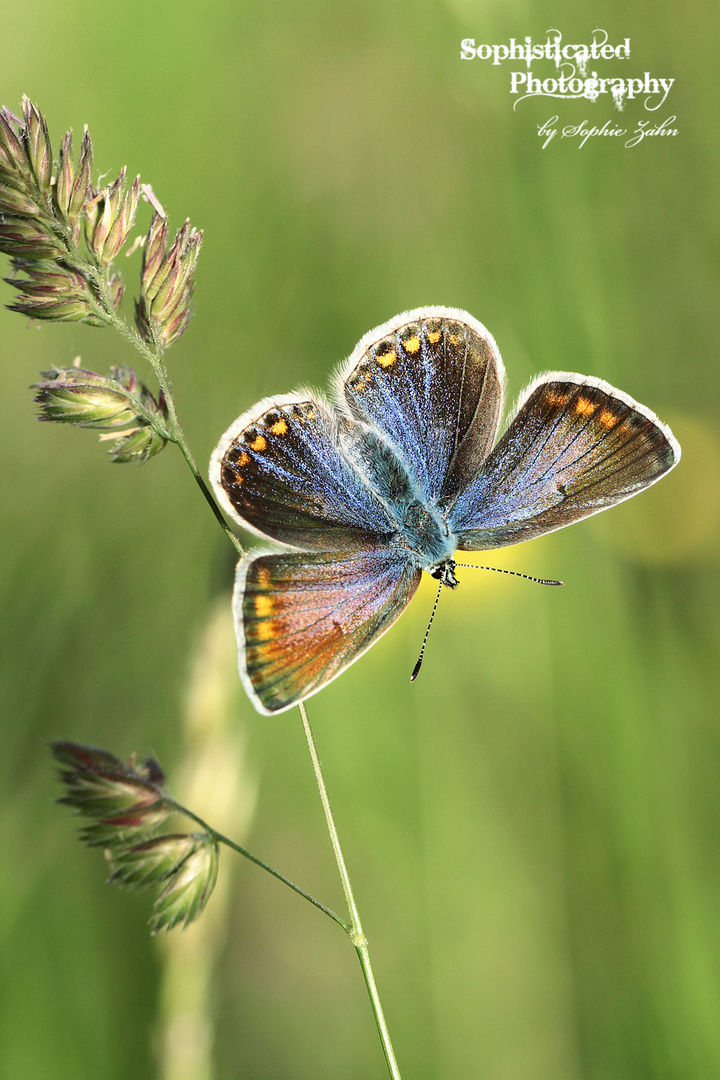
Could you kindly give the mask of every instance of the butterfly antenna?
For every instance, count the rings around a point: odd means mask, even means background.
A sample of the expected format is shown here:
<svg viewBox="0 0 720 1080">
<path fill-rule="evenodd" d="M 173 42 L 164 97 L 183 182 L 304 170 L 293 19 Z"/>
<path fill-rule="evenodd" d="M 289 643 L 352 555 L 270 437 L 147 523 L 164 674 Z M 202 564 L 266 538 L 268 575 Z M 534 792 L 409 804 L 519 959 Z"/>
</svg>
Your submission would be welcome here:
<svg viewBox="0 0 720 1080">
<path fill-rule="evenodd" d="M 544 579 L 506 569 L 486 566 L 478 566 L 475 564 L 462 564 L 458 563 L 454 565 L 466 568 L 470 568 L 497 572 L 513 576 L 517 576 L 537 583 L 553 586 L 561 586 L 565 583 L 558 580 L 548 579 Z"/>
<path fill-rule="evenodd" d="M 429 634 L 435 615 L 438 605 L 443 583 L 441 580 L 438 590 L 428 625 L 421 648 L 418 660 L 414 668 L 410 678 L 411 682 L 415 680 L 419 673 L 423 660 L 425 649 Z"/>
</svg>

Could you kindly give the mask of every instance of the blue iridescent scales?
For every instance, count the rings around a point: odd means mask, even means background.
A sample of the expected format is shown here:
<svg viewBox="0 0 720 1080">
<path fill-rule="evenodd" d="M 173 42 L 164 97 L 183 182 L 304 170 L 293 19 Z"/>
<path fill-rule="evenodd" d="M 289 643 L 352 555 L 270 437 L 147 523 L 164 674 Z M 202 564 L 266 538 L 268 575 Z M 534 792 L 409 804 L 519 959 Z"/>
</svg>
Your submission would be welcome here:
<svg viewBox="0 0 720 1080">
<path fill-rule="evenodd" d="M 509 545 L 568 525 L 626 499 L 659 480 L 680 459 L 680 447 L 670 431 L 650 410 L 601 380 L 559 371 L 539 376 L 522 395 L 503 435 L 497 441 L 506 375 L 495 341 L 485 327 L 463 310 L 434 307 L 403 313 L 366 335 L 334 376 L 332 403 L 313 390 L 263 399 L 230 426 L 213 453 L 209 474 L 220 505 L 238 525 L 281 546 L 247 554 L 237 566 L 234 602 L 241 679 L 256 708 L 265 715 L 284 711 L 320 690 L 366 651 L 394 623 L 412 598 L 424 570 L 453 586 L 456 549 L 479 550 Z"/>
</svg>

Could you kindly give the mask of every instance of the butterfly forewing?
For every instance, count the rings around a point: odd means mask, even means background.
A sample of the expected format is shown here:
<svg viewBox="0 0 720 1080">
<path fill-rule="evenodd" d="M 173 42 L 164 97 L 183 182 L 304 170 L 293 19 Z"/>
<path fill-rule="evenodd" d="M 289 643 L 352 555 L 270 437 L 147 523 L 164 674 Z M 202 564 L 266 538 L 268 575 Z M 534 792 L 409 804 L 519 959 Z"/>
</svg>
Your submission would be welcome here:
<svg viewBox="0 0 720 1080">
<path fill-rule="evenodd" d="M 383 507 L 339 448 L 335 420 L 325 405 L 309 396 L 296 395 L 265 400 L 238 420 L 224 435 L 211 460 L 210 476 L 224 509 L 256 532 L 292 546 L 322 550 L 345 550 L 372 547 L 393 530 Z"/>
<path fill-rule="evenodd" d="M 417 588 L 421 574 L 403 555 L 380 550 L 354 553 L 263 553 L 246 557 L 238 564 L 234 605 L 241 677 L 258 710 L 269 714 L 285 710 L 317 691 L 351 664 L 392 625 L 405 608 Z"/>
<path fill-rule="evenodd" d="M 620 502 L 660 479 L 679 459 L 679 446 L 669 430 L 651 411 L 606 383 L 560 372 L 531 387 L 504 435 L 486 460 L 475 480 L 457 499 L 448 516 L 462 549 L 484 549 L 512 544 L 562 527 Z"/>
<path fill-rule="evenodd" d="M 467 313 L 444 308 L 429 308 L 402 314 L 364 337 L 340 372 L 341 397 L 353 416 L 385 435 L 425 499 L 441 504 L 466 486 L 490 448 L 495 436 L 502 404 L 504 369 L 495 342 L 487 330 Z"/>
</svg>

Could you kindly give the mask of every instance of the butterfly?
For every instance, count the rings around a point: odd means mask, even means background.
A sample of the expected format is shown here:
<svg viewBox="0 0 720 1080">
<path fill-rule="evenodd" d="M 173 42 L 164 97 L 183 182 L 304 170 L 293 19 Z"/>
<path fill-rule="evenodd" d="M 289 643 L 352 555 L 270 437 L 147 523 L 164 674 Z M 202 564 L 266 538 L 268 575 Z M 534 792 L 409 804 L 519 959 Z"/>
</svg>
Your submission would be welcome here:
<svg viewBox="0 0 720 1080">
<path fill-rule="evenodd" d="M 556 530 L 618 503 L 656 482 L 680 460 L 680 447 L 669 428 L 652 411 L 600 379 L 556 371 L 538 377 L 525 389 L 499 440 L 506 371 L 489 330 L 469 314 L 455 308 L 429 307 L 402 313 L 365 335 L 333 377 L 332 403 L 310 389 L 264 399 L 230 425 L 212 455 L 209 475 L 220 505 L 237 524 L 282 546 L 246 554 L 237 566 L 233 606 L 242 682 L 257 710 L 267 715 L 285 711 L 320 690 L 362 655 L 394 623 L 411 600 L 425 570 L 452 588 L 456 586 L 454 553 L 504 547 Z"/>
</svg>

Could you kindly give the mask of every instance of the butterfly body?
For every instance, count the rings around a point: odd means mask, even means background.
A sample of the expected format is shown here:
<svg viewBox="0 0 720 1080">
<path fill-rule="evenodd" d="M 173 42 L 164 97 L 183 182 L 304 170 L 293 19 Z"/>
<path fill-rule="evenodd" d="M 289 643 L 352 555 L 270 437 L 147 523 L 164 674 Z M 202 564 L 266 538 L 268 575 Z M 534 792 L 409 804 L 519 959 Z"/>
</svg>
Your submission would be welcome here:
<svg viewBox="0 0 720 1080">
<path fill-rule="evenodd" d="M 393 530 L 386 539 L 390 547 L 406 553 L 421 570 L 428 570 L 451 557 L 457 547 L 457 541 L 444 515 L 432 501 L 426 499 L 393 450 L 387 443 L 376 438 L 368 439 L 368 434 L 363 425 L 355 423 L 350 430 L 346 446 L 348 456 L 383 506 Z"/>
<path fill-rule="evenodd" d="M 455 586 L 455 550 L 481 550 L 508 545 L 561 527 L 617 503 L 655 482 L 679 460 L 680 449 L 671 432 L 651 411 L 604 382 L 571 373 L 552 373 L 535 380 L 522 396 L 510 424 L 496 442 L 506 373 L 490 332 L 467 313 L 449 308 L 426 308 L 402 314 L 364 337 L 335 377 L 334 406 L 313 390 L 265 399 L 230 426 L 212 456 L 210 476 L 221 505 L 240 524 L 286 549 L 251 553 L 237 567 L 234 606 L 241 676 L 255 706 L 265 714 L 282 711 L 325 686 L 376 641 L 406 608 L 425 570 L 451 588 Z"/>
</svg>

